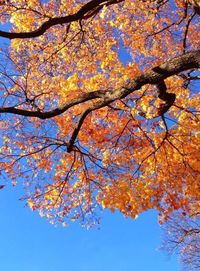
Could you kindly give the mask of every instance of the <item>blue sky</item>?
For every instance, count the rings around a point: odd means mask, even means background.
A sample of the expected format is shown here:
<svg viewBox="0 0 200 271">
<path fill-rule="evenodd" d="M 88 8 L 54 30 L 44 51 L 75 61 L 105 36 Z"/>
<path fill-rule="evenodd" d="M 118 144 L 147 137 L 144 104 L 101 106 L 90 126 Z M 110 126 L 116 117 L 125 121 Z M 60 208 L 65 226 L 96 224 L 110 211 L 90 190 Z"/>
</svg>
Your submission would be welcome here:
<svg viewBox="0 0 200 271">
<path fill-rule="evenodd" d="M 9 271 L 76 271 L 170 271 L 178 271 L 179 269 L 176 258 L 169 258 L 158 250 L 161 240 L 161 233 L 155 212 L 151 211 L 141 215 L 137 220 L 126 219 L 120 214 L 112 214 L 106 211 L 102 215 L 102 221 L 99 229 L 95 228 L 88 230 L 73 222 L 69 227 L 64 228 L 60 226 L 55 227 L 39 216 L 37 212 L 32 212 L 29 208 L 24 207 L 25 202 L 19 201 L 19 191 L 10 187 L 6 187 L 0 191 L 0 214 L 1 218 L 0 229 L 1 236 L 0 255 L 0 270 Z"/>
</svg>

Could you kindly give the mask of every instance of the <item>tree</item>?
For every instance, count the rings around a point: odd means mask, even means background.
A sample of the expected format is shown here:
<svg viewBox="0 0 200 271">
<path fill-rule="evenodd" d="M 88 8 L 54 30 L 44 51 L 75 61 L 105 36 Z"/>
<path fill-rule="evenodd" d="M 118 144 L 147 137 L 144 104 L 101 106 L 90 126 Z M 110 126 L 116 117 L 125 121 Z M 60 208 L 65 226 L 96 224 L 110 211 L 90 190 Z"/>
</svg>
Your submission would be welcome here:
<svg viewBox="0 0 200 271">
<path fill-rule="evenodd" d="M 165 220 L 172 211 L 181 208 L 190 214 L 190 201 L 197 202 L 199 198 L 200 139 L 199 104 L 199 80 L 200 56 L 199 43 L 200 35 L 199 26 L 198 1 L 189 2 L 180 0 L 173 1 L 101 0 L 80 1 L 76 0 L 63 1 L 11 0 L 2 2 L 0 8 L 2 24 L 9 22 L 10 31 L 0 30 L 0 37 L 7 39 L 1 51 L 1 103 L 0 108 L 3 137 L 0 157 L 1 175 L 15 184 L 21 180 L 27 189 L 28 203 L 33 210 L 37 209 L 51 220 L 56 221 L 80 220 L 92 225 L 98 205 L 113 211 L 118 209 L 126 216 L 134 218 L 141 212 L 152 208 L 157 209 Z"/>
<path fill-rule="evenodd" d="M 164 232 L 163 249 L 171 254 L 172 253 L 177 252 L 180 256 L 181 261 L 183 265 L 183 270 L 199 270 L 200 266 L 200 226 L 199 213 L 193 213 L 189 218 L 185 213 L 180 211 L 175 211 L 177 212 L 171 214 L 169 219 L 164 224 Z"/>
</svg>

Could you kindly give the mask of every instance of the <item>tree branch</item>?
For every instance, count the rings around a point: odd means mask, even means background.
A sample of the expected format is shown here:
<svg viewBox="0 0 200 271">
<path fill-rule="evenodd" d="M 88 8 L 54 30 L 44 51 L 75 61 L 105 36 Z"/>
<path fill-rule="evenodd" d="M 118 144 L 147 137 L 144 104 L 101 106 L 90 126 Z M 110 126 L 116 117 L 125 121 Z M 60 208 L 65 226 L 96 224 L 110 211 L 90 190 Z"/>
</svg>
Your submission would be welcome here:
<svg viewBox="0 0 200 271">
<path fill-rule="evenodd" d="M 168 131 L 166 123 L 163 115 L 168 111 L 170 107 L 174 104 L 176 97 L 175 93 L 168 93 L 166 85 L 164 81 L 167 77 L 173 74 L 175 70 L 179 72 L 194 65 L 196 67 L 200 67 L 200 50 L 196 51 L 180 56 L 182 57 L 175 58 L 170 61 L 166 62 L 166 63 L 154 68 L 145 74 L 140 76 L 132 82 L 127 87 L 120 90 L 116 90 L 112 93 L 108 93 L 104 100 L 97 103 L 92 106 L 84 111 L 79 120 L 77 127 L 75 128 L 68 145 L 67 151 L 71 152 L 75 141 L 82 126 L 85 119 L 89 113 L 95 110 L 110 104 L 113 101 L 120 98 L 124 98 L 126 96 L 130 93 L 138 89 L 141 84 L 156 84 L 158 91 L 158 97 L 165 102 L 159 110 L 159 113 L 162 117 L 166 127 L 166 131 Z"/>
<path fill-rule="evenodd" d="M 167 92 L 167 88 L 165 83 L 164 80 L 162 81 L 158 84 L 156 85 L 158 89 L 158 95 L 159 93 L 158 97 L 164 101 L 165 101 L 165 104 L 164 104 L 160 107 L 158 112 L 160 116 L 161 115 L 164 115 L 174 103 L 176 98 L 176 95 L 173 93 L 169 93 Z"/>
<path fill-rule="evenodd" d="M 102 0 L 91 0 L 91 1 L 87 3 L 79 9 L 79 11 L 73 14 L 61 17 L 58 17 L 52 18 L 45 22 L 38 28 L 35 30 L 28 32 L 17 32 L 19 33 L 13 32 L 0 31 L 0 36 L 11 40 L 14 39 L 18 38 L 23 39 L 34 38 L 42 35 L 50 28 L 57 25 L 66 24 L 76 21 L 87 19 L 98 13 L 103 7 L 104 6 L 108 6 L 113 4 L 117 4 L 125 0 L 106 0 L 108 1 Z"/>
<path fill-rule="evenodd" d="M 88 114 L 95 110 L 99 109 L 109 104 L 110 103 L 109 99 L 108 101 L 101 102 L 101 101 L 86 109 L 82 114 L 80 118 L 77 126 L 74 130 L 72 134 L 71 138 L 68 144 L 67 149 L 68 152 L 71 152 L 75 141 L 82 126 L 86 117 L 88 116 Z"/>
<path fill-rule="evenodd" d="M 88 93 L 84 93 L 77 98 L 75 98 L 67 102 L 64 106 L 56 108 L 50 111 L 45 112 L 39 111 L 32 111 L 18 108 L 14 107 L 10 107 L 0 108 L 0 113 L 8 113 L 15 114 L 28 117 L 34 117 L 42 119 L 48 119 L 59 115 L 63 113 L 73 106 L 86 102 L 91 100 L 100 99 L 99 108 L 107 105 L 111 103 L 116 100 L 124 98 L 133 92 L 139 89 L 143 86 L 147 84 L 157 85 L 158 89 L 158 94 L 160 98 L 168 104 L 168 110 L 170 106 L 174 103 L 175 97 L 173 93 L 167 93 L 166 88 L 164 84 L 164 80 L 170 76 L 179 74 L 181 72 L 191 69 L 200 68 L 200 50 L 195 50 L 174 58 L 142 74 L 135 79 L 131 80 L 126 86 L 111 91 L 107 90 L 99 90 Z"/>
</svg>

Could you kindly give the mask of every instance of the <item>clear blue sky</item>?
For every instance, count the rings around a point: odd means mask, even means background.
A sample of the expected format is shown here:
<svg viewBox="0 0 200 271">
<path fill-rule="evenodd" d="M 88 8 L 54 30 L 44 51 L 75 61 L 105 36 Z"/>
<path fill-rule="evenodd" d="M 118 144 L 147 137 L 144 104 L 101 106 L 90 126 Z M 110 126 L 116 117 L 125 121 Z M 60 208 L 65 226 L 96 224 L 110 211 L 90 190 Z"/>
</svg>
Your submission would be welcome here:
<svg viewBox="0 0 200 271">
<path fill-rule="evenodd" d="M 107 212 L 103 214 L 100 229 L 94 228 L 90 230 L 83 228 L 78 223 L 72 223 L 68 228 L 56 227 L 48 223 L 45 219 L 40 217 L 37 212 L 33 212 L 28 208 L 24 206 L 24 202 L 18 201 L 18 191 L 9 187 L 0 190 L 0 214 L 1 218 L 0 229 L 1 236 L 0 253 L 0 270 L 5 271 L 109 271 L 178 271 L 179 267 L 175 258 L 170 259 L 157 249 L 161 241 L 161 233 L 155 212 L 149 212 L 142 215 L 136 220 L 126 219 L 120 214 L 111 214 Z"/>
</svg>

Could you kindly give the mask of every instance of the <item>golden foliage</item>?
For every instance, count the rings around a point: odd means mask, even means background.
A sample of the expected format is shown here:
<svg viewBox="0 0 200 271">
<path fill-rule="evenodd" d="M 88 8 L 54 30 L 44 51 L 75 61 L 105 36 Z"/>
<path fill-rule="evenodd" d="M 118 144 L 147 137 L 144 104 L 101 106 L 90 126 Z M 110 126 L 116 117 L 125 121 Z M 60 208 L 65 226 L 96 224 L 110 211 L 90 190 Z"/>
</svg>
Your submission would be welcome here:
<svg viewBox="0 0 200 271">
<path fill-rule="evenodd" d="M 15 116 L 1 117 L 1 128 L 5 134 L 1 151 L 1 168 L 14 183 L 22 180 L 29 190 L 28 204 L 33 209 L 39 209 L 41 215 L 45 215 L 52 221 L 78 220 L 93 222 L 88 218 L 94 215 L 96 206 L 100 205 L 113 211 L 118 209 L 126 216 L 134 218 L 141 212 L 152 208 L 156 209 L 167 217 L 171 211 L 182 208 L 188 211 L 192 208 L 191 203 L 200 200 L 200 149 L 200 122 L 199 116 L 200 110 L 199 95 L 197 86 L 187 83 L 187 73 L 181 76 L 177 75 L 166 79 L 167 91 L 176 94 L 176 101 L 164 116 L 159 116 L 158 112 L 163 103 L 158 97 L 156 86 L 147 85 L 135 91 L 125 98 L 115 101 L 109 105 L 90 112 L 85 119 L 71 152 L 67 154 L 67 148 L 73 133 L 83 112 L 97 103 L 100 98 L 77 104 L 53 118 L 45 120 Z M 165 61 L 183 53 L 186 49 L 194 50 L 198 48 L 200 34 L 199 29 L 199 16 L 190 21 L 189 30 L 185 33 L 194 10 L 188 7 L 188 14 L 184 13 L 185 5 L 183 1 L 167 2 L 160 6 L 154 1 L 137 1 L 128 0 L 106 6 L 106 0 L 100 11 L 91 16 L 87 13 L 84 19 L 66 24 L 54 25 L 37 38 L 19 39 L 12 39 L 6 56 L 12 63 L 12 68 L 16 76 L 1 70 L 1 80 L 5 79 L 7 87 L 0 90 L 5 101 L 1 103 L 10 106 L 14 104 L 19 108 L 39 112 L 48 111 L 63 107 L 70 101 L 97 90 L 113 90 L 124 86 L 143 72 Z M 2 15 L 0 18 L 2 22 L 9 21 L 12 32 L 29 32 L 37 29 L 51 18 L 66 16 L 77 12 L 87 1 L 44 1 L 13 1 L 9 4 L 0 7 Z"/>
</svg>

